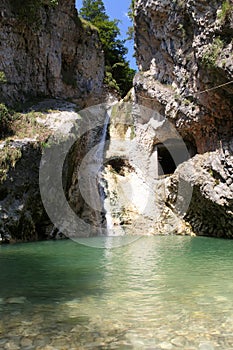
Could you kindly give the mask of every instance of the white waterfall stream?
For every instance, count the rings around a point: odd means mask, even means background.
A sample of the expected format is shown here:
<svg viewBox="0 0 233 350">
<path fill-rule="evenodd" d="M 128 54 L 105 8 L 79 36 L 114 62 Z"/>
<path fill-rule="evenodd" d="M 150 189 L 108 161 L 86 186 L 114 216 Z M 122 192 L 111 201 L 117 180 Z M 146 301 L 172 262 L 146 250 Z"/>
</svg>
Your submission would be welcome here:
<svg viewBox="0 0 233 350">
<path fill-rule="evenodd" d="M 106 184 L 103 178 L 103 173 L 102 175 L 104 164 L 105 148 L 107 135 L 109 122 L 111 113 L 111 109 L 107 109 L 105 115 L 102 116 L 103 122 L 98 124 L 98 130 L 101 126 L 101 133 L 97 130 L 99 142 L 96 145 L 92 146 L 88 153 L 85 155 L 79 168 L 78 179 L 80 191 L 85 202 L 84 209 L 82 215 L 83 219 L 96 227 L 96 231 L 97 235 L 106 235 L 106 227 L 109 223 L 109 216 L 106 212 L 104 203 L 106 195 L 105 194 L 105 188 Z M 93 129 L 94 134 L 97 131 Z"/>
<path fill-rule="evenodd" d="M 107 111 L 106 113 L 106 117 L 104 125 L 102 131 L 102 133 L 100 141 L 97 146 L 96 153 L 96 157 L 99 161 L 100 164 L 103 164 L 104 160 L 104 152 L 106 140 L 108 127 L 110 119 L 110 115 L 111 115 L 110 111 Z"/>
<path fill-rule="evenodd" d="M 96 150 L 96 155 L 99 160 L 100 164 L 100 168 L 101 170 L 99 174 L 100 195 L 101 202 L 103 203 L 103 207 L 105 212 L 105 217 L 108 235 L 112 233 L 113 227 L 113 223 L 111 214 L 109 198 L 107 197 L 106 196 L 106 181 L 104 181 L 102 172 L 104 165 L 105 150 L 106 142 L 108 127 L 110 120 L 111 113 L 111 109 L 109 109 L 106 114 L 106 117 L 104 127 L 103 127 L 101 139 L 98 145 L 97 152 Z"/>
</svg>

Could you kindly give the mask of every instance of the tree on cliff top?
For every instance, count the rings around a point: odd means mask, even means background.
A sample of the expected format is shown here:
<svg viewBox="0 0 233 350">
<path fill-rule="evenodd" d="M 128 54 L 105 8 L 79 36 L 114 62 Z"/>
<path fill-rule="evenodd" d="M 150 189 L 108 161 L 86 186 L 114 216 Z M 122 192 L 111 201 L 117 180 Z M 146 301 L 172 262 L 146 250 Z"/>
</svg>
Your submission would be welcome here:
<svg viewBox="0 0 233 350">
<path fill-rule="evenodd" d="M 118 25 L 120 21 L 116 19 L 110 20 L 106 12 L 104 4 L 102 0 L 83 0 L 83 5 L 79 12 L 80 16 L 84 19 L 90 22 L 98 28 L 101 42 L 102 44 L 105 56 L 105 82 L 111 87 L 115 88 L 122 96 L 126 95 L 132 86 L 132 82 L 135 71 L 129 67 L 129 63 L 126 59 L 127 49 L 124 44 L 124 41 L 119 39 L 120 31 Z"/>
<path fill-rule="evenodd" d="M 134 20 L 134 14 L 135 4 L 135 0 L 131 0 L 131 1 L 128 11 L 127 15 L 132 24 L 132 25 L 128 27 L 127 36 L 128 34 L 127 40 L 134 40 L 134 28 L 133 24 Z"/>
</svg>

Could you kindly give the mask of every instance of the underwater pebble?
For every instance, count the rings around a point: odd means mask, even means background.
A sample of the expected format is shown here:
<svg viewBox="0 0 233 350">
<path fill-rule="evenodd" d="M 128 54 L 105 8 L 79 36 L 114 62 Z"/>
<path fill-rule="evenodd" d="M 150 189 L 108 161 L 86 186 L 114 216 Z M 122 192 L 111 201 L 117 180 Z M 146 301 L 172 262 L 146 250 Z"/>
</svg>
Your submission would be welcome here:
<svg viewBox="0 0 233 350">
<path fill-rule="evenodd" d="M 183 347 L 185 343 L 185 339 L 182 337 L 175 337 L 177 338 L 173 338 L 171 341 L 171 345 L 172 344 L 176 346 L 181 348 Z"/>
<path fill-rule="evenodd" d="M 6 301 L 6 303 L 11 304 L 24 304 L 26 302 L 26 298 L 24 297 L 10 297 L 12 298 L 7 298 Z"/>
<path fill-rule="evenodd" d="M 20 345 L 24 347 L 28 347 L 32 345 L 32 340 L 28 338 L 22 338 L 20 342 Z"/>
<path fill-rule="evenodd" d="M 21 348 L 18 346 L 18 345 L 11 341 L 10 341 L 6 343 L 4 347 L 4 349 L 9 350 L 17 350 Z"/>
<path fill-rule="evenodd" d="M 199 350 L 214 350 L 214 348 L 212 344 L 208 342 L 203 342 L 199 344 Z"/>
<path fill-rule="evenodd" d="M 7 339 L 4 338 L 0 339 L 0 346 L 4 344 L 9 340 Z"/>
<path fill-rule="evenodd" d="M 173 345 L 172 344 L 167 342 L 164 342 L 160 344 L 160 348 L 164 350 L 169 350 L 173 349 Z"/>
</svg>

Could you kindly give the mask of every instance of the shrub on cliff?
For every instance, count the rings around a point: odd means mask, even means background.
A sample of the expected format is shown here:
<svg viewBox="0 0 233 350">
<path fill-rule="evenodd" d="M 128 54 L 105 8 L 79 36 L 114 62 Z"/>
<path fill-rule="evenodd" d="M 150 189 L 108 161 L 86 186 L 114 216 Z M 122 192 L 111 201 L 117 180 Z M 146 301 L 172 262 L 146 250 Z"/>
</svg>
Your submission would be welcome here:
<svg viewBox="0 0 233 350">
<path fill-rule="evenodd" d="M 5 105 L 1 103 L 0 106 L 0 138 L 6 137 L 4 136 L 9 133 L 10 129 L 10 124 L 12 120 L 12 114 L 9 110 Z"/>
<path fill-rule="evenodd" d="M 129 67 L 129 62 L 125 58 L 126 52 L 127 54 L 127 49 L 124 44 L 124 41 L 119 39 L 120 31 L 118 26 L 119 22 L 118 19 L 110 20 L 106 12 L 104 4 L 102 0 L 83 0 L 83 5 L 79 12 L 80 16 L 84 19 L 90 22 L 99 29 L 99 33 L 100 39 L 102 44 L 105 56 L 105 60 L 106 74 L 105 81 L 109 86 L 114 88 L 120 92 L 121 96 L 125 96 L 129 90 L 132 86 L 132 82 L 135 71 Z"/>
<path fill-rule="evenodd" d="M 218 13 L 218 16 L 217 16 L 221 23 L 225 23 L 229 18 L 233 16 L 233 5 L 231 1 L 232 0 L 225 0 L 222 4 L 221 9 Z"/>
<path fill-rule="evenodd" d="M 130 20 L 132 24 L 132 25 L 128 27 L 127 36 L 128 34 L 127 40 L 134 40 L 134 25 L 133 27 L 134 17 L 135 1 L 136 0 L 131 0 L 131 1 L 128 11 L 127 15 Z"/>
</svg>

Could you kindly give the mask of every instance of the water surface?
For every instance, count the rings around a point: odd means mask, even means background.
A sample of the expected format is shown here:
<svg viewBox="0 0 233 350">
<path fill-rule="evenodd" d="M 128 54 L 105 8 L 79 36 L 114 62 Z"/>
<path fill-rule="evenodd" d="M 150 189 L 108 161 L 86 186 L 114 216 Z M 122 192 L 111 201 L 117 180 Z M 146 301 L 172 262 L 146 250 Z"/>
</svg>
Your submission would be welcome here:
<svg viewBox="0 0 233 350">
<path fill-rule="evenodd" d="M 232 276 L 233 260 L 233 241 L 215 239 L 170 236 L 166 237 L 143 237 L 133 243 L 114 249 L 96 249 L 68 241 L 45 242 L 0 246 L 0 349 L 35 349 L 40 350 L 65 349 L 175 349 L 194 350 L 233 349 L 233 280 Z"/>
</svg>

